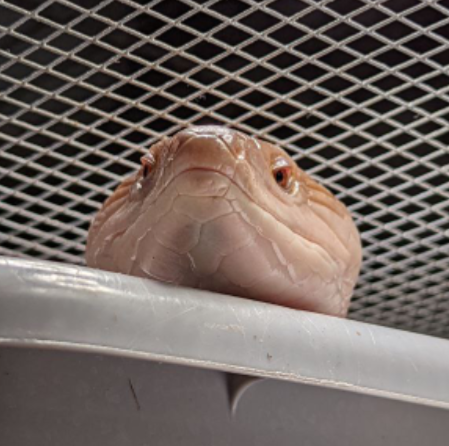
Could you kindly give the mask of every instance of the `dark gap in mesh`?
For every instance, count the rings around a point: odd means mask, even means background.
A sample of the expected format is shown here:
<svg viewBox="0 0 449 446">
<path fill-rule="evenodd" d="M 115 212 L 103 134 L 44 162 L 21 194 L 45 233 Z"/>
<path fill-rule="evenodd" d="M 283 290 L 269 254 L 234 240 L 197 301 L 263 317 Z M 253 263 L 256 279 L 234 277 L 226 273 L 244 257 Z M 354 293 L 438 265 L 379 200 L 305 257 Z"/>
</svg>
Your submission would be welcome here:
<svg viewBox="0 0 449 446">
<path fill-rule="evenodd" d="M 345 90 L 352 86 L 352 84 L 348 81 L 343 78 L 337 76 L 333 76 L 320 84 L 321 87 L 333 93 L 340 93 Z"/>
<path fill-rule="evenodd" d="M 282 102 L 282 103 L 277 104 L 272 107 L 268 109 L 268 111 L 282 118 L 285 118 L 299 111 L 299 109 L 292 106 L 288 104 Z"/>
<path fill-rule="evenodd" d="M 341 128 L 335 125 L 330 124 L 323 128 L 317 132 L 326 138 L 334 138 L 344 132 L 345 131 Z"/>
<path fill-rule="evenodd" d="M 78 62 L 69 59 L 65 59 L 54 67 L 53 69 L 65 75 L 65 76 L 69 76 L 74 78 L 78 78 L 88 72 L 91 68 Z"/>
<path fill-rule="evenodd" d="M 221 108 L 217 110 L 218 113 L 228 118 L 235 119 L 247 113 L 248 111 L 247 109 L 240 106 L 236 104 L 230 103 Z"/>
<path fill-rule="evenodd" d="M 71 202 L 73 200 L 57 193 L 46 197 L 46 201 L 58 206 L 65 206 Z"/>
<path fill-rule="evenodd" d="M 307 106 L 317 105 L 321 102 L 327 98 L 322 94 L 312 90 L 307 90 L 294 96 L 292 99 L 298 102 Z"/>
<path fill-rule="evenodd" d="M 175 124 L 170 120 L 163 118 L 159 118 L 147 124 L 146 123 L 145 127 L 158 132 L 162 132 L 166 131 Z"/>
<path fill-rule="evenodd" d="M 270 37 L 282 44 L 289 44 L 298 41 L 306 35 L 306 33 L 297 28 L 288 24 L 269 34 Z"/>
<path fill-rule="evenodd" d="M 192 70 L 192 69 L 196 67 L 195 63 L 181 56 L 177 55 L 165 61 L 162 65 L 163 66 L 178 74 L 182 74 Z"/>
<path fill-rule="evenodd" d="M 91 84 L 96 87 L 98 88 L 105 89 L 110 87 L 119 81 L 115 78 L 109 75 L 102 73 L 95 73 L 86 80 L 85 82 Z"/>
<path fill-rule="evenodd" d="M 173 104 L 173 102 L 163 96 L 155 95 L 146 99 L 143 103 L 148 106 L 157 110 L 163 110 Z"/>
<path fill-rule="evenodd" d="M 3 5 L 0 5 L 0 26 L 7 28 L 10 27 L 16 22 L 23 17 L 21 14 Z M 29 0 L 25 0 L 25 2 L 23 2 L 21 7 L 26 9 L 26 5 Z"/>
<path fill-rule="evenodd" d="M 109 179 L 102 175 L 97 173 L 93 173 L 85 177 L 85 180 L 97 186 L 102 186 L 106 184 L 109 180 Z M 76 205 L 73 209 L 78 210 Z M 79 211 L 83 213 L 85 212 Z"/>
<path fill-rule="evenodd" d="M 53 38 L 49 43 L 49 45 L 54 47 L 62 51 L 69 52 L 73 50 L 85 42 L 79 38 L 69 34 L 63 33 Z"/>
<path fill-rule="evenodd" d="M 178 82 L 166 90 L 170 93 L 180 98 L 185 98 L 199 91 L 198 90 L 198 89 L 185 82 Z"/>
<path fill-rule="evenodd" d="M 77 54 L 77 56 L 90 62 L 97 65 L 101 65 L 116 55 L 113 52 L 105 49 L 96 44 L 92 43 L 81 50 Z"/>
<path fill-rule="evenodd" d="M 246 124 L 251 127 L 255 129 L 261 130 L 269 126 L 274 124 L 274 121 L 265 117 L 258 115 L 257 116 L 253 116 L 243 121 Z"/>
<path fill-rule="evenodd" d="M 78 32 L 84 34 L 88 36 L 93 37 L 101 33 L 107 28 L 107 24 L 99 20 L 92 17 L 86 17 L 80 22 L 75 25 L 73 29 Z"/>
<path fill-rule="evenodd" d="M 7 135 L 17 138 L 24 135 L 24 134 L 29 131 L 25 128 L 21 126 L 10 123 L 9 123 L 2 126 L 1 127 L 2 132 Z"/>
<path fill-rule="evenodd" d="M 405 133 L 403 133 L 389 139 L 388 142 L 389 142 L 397 147 L 400 147 L 413 141 L 415 141 L 415 137 Z"/>
<path fill-rule="evenodd" d="M 258 106 L 259 107 L 273 100 L 273 97 L 270 96 L 264 93 L 257 91 L 253 91 L 248 94 L 242 97 L 241 99 L 246 102 L 254 106 Z"/>
<path fill-rule="evenodd" d="M 275 75 L 275 72 L 269 70 L 262 67 L 256 67 L 254 68 L 249 70 L 243 73 L 241 76 L 253 82 L 260 82 L 265 80 Z"/>
<path fill-rule="evenodd" d="M 374 8 L 371 8 L 353 17 L 352 20 L 367 28 L 375 25 L 386 20 L 389 16 L 382 12 Z"/>
<path fill-rule="evenodd" d="M 47 136 L 38 134 L 32 134 L 31 136 L 26 139 L 30 143 L 40 147 L 49 148 L 58 142 L 56 140 Z"/>
<path fill-rule="evenodd" d="M 382 137 L 395 130 L 395 128 L 388 124 L 383 122 L 378 122 L 373 125 L 365 129 L 366 132 L 371 134 L 376 137 Z"/>
<path fill-rule="evenodd" d="M 449 62 L 449 50 L 445 50 L 435 54 L 437 55 L 430 56 L 430 58 L 444 67 L 445 65 L 446 67 Z"/>
<path fill-rule="evenodd" d="M 422 116 L 410 110 L 406 110 L 394 115 L 390 118 L 404 125 L 409 124 L 416 120 L 420 118 Z"/>
<path fill-rule="evenodd" d="M 421 89 L 417 87 L 412 86 L 396 93 L 394 95 L 398 97 L 405 101 L 410 102 L 414 101 L 418 99 L 423 96 L 427 95 L 427 92 L 426 92 Z"/>
<path fill-rule="evenodd" d="M 119 115 L 120 118 L 128 121 L 132 123 L 138 123 L 149 117 L 149 113 L 135 107 L 131 107 Z M 111 133 L 115 134 L 120 132 L 128 128 L 121 124 L 113 122 L 109 122 L 102 125 L 107 126 L 111 129 Z"/>
<path fill-rule="evenodd" d="M 99 130 L 108 134 L 109 135 L 116 135 L 122 132 L 127 128 L 123 126 L 123 125 L 116 122 L 111 121 L 107 121 L 99 126 L 98 129 Z"/>
<path fill-rule="evenodd" d="M 183 30 L 175 27 L 171 27 L 170 29 L 166 31 L 162 34 L 157 37 L 157 39 L 175 48 L 179 48 L 183 46 L 194 39 L 195 37 L 194 35 Z"/>
<path fill-rule="evenodd" d="M 381 99 L 381 100 L 375 103 L 370 105 L 369 108 L 373 110 L 382 115 L 392 111 L 393 110 L 401 106 L 398 104 L 387 99 Z"/>
<path fill-rule="evenodd" d="M 72 21 L 79 16 L 79 12 L 78 12 L 73 9 L 61 4 L 57 2 L 53 3 L 43 10 L 39 12 L 39 15 L 59 24 L 66 25 Z"/>
<path fill-rule="evenodd" d="M 159 13 L 172 19 L 176 19 L 180 17 L 190 10 L 189 6 L 177 0 L 163 0 L 162 2 L 158 3 L 151 8 Z"/>
<path fill-rule="evenodd" d="M 419 104 L 417 107 L 421 108 L 427 112 L 432 113 L 434 113 L 448 107 L 449 103 L 439 98 L 435 97 L 425 102 Z"/>
<path fill-rule="evenodd" d="M 274 67 L 278 67 L 284 69 L 285 69 L 294 65 L 298 63 L 299 62 L 298 58 L 286 52 L 283 52 L 274 57 L 270 59 L 269 58 L 269 63 L 273 65 Z M 258 69 L 259 67 L 255 68 Z"/>
<path fill-rule="evenodd" d="M 58 122 L 55 123 L 55 124 L 48 128 L 49 131 L 60 135 L 65 137 L 69 137 L 70 136 L 78 130 L 78 129 L 70 125 L 64 123 Z"/>
<path fill-rule="evenodd" d="M 395 49 L 391 49 L 384 52 L 376 57 L 377 60 L 383 63 L 389 67 L 394 67 L 402 64 L 407 61 L 411 60 L 411 57 Z"/>
<path fill-rule="evenodd" d="M 199 12 L 186 19 L 183 23 L 188 26 L 200 32 L 205 33 L 216 27 L 221 22 L 216 18 L 211 16 L 203 12 Z"/>
<path fill-rule="evenodd" d="M 79 235 L 71 231 L 65 231 L 60 234 L 60 236 L 63 238 L 67 240 L 73 241 L 78 239 L 79 237 Z"/>
<path fill-rule="evenodd" d="M 316 145 L 320 142 L 314 138 L 310 136 L 304 136 L 295 141 L 294 144 L 296 146 L 301 150 L 302 149 L 307 149 Z"/>
<path fill-rule="evenodd" d="M 19 55 L 29 49 L 32 45 L 25 41 L 14 36 L 9 35 L 5 34 L 0 40 L 0 48 L 5 51 L 13 55 Z"/>
<path fill-rule="evenodd" d="M 344 118 L 342 118 L 342 122 L 343 121 L 350 125 L 354 127 L 357 127 L 368 122 L 369 121 L 373 119 L 372 117 L 362 112 L 358 111 L 349 115 Z"/>
<path fill-rule="evenodd" d="M 0 113 L 5 116 L 11 116 L 15 114 L 19 111 L 24 109 L 17 106 L 4 101 L 0 100 Z"/>
<path fill-rule="evenodd" d="M 115 29 L 101 38 L 101 41 L 104 42 L 121 50 L 124 50 L 135 44 L 138 40 L 138 38 L 124 31 L 117 29 Z"/>
<path fill-rule="evenodd" d="M 240 19 L 240 22 L 253 29 L 259 32 L 263 31 L 274 26 L 279 20 L 270 15 L 262 11 L 256 11 L 246 16 L 242 19 Z"/>
<path fill-rule="evenodd" d="M 50 36 L 50 35 L 56 31 L 56 28 L 54 28 L 41 22 L 31 18 L 27 20 L 16 29 L 17 32 L 35 40 L 43 40 Z"/>
<path fill-rule="evenodd" d="M 132 132 L 131 132 L 124 136 L 123 137 L 125 140 L 130 142 L 134 144 L 141 144 L 146 141 L 148 140 L 149 136 L 146 134 L 142 132 L 136 130 Z"/>
<path fill-rule="evenodd" d="M 242 48 L 242 51 L 256 58 L 264 57 L 271 53 L 277 49 L 276 47 L 268 43 L 261 40 L 257 40 L 247 45 Z"/>
<path fill-rule="evenodd" d="M 210 9 L 220 13 L 221 14 L 226 17 L 233 17 L 241 13 L 250 7 L 249 5 L 237 0 L 222 0 L 210 6 Z"/>
<path fill-rule="evenodd" d="M 113 1 L 109 3 L 99 11 L 96 13 L 102 16 L 114 21 L 119 21 L 123 19 L 130 14 L 136 10 L 123 3 L 117 1 Z"/>
<path fill-rule="evenodd" d="M 207 61 L 211 59 L 224 52 L 225 50 L 219 46 L 206 41 L 202 41 L 187 49 L 186 50 L 187 52 L 199 58 L 199 59 Z"/>
<path fill-rule="evenodd" d="M 403 212 L 409 215 L 419 212 L 420 212 L 424 209 L 420 206 L 419 206 L 416 204 L 409 203 L 404 206 L 401 206 L 400 209 Z"/>
<path fill-rule="evenodd" d="M 47 241 L 42 241 L 40 244 L 48 248 L 53 249 L 58 249 L 62 248 L 62 245 L 59 243 L 54 242 L 56 241 L 50 240 L 45 240 Z"/>
<path fill-rule="evenodd" d="M 363 2 L 356 0 L 334 0 L 327 5 L 328 8 L 342 15 L 348 14 L 353 12 L 362 7 L 364 4 Z"/>
<path fill-rule="evenodd" d="M 231 54 L 221 59 L 217 62 L 216 61 L 216 65 L 222 68 L 231 73 L 237 71 L 251 63 L 246 59 L 240 56 L 233 54 Z"/>
<path fill-rule="evenodd" d="M 381 193 L 381 190 L 373 186 L 369 185 L 358 191 L 360 194 L 365 196 L 369 198 L 373 197 Z"/>
<path fill-rule="evenodd" d="M 90 112 L 82 110 L 80 110 L 70 115 L 70 119 L 78 122 L 85 125 L 90 125 L 100 119 L 100 116 L 94 114 Z"/>
<path fill-rule="evenodd" d="M 68 248 L 70 249 L 65 249 L 64 252 L 70 255 L 76 256 L 79 257 L 83 255 L 84 253 L 84 252 L 78 249 L 74 248 Z"/>
<path fill-rule="evenodd" d="M 111 143 L 104 146 L 103 149 L 105 152 L 115 156 L 120 155 L 128 148 L 116 142 L 111 142 Z"/>
<path fill-rule="evenodd" d="M 34 69 L 27 65 L 19 62 L 17 62 L 2 72 L 6 75 L 12 78 L 17 81 L 18 80 L 23 80 L 27 78 L 36 71 Z"/>
<path fill-rule="evenodd" d="M 312 37 L 294 47 L 295 50 L 308 56 L 312 56 L 321 52 L 325 49 L 329 47 L 329 44 L 324 42 L 317 38 Z"/>
<path fill-rule="evenodd" d="M 43 155 L 38 158 L 34 161 L 38 164 L 48 168 L 54 168 L 59 165 L 61 164 L 61 160 L 57 159 L 50 155 Z"/>
<path fill-rule="evenodd" d="M 10 154 L 23 159 L 27 159 L 36 154 L 36 151 L 28 147 L 26 147 L 18 145 L 13 145 L 8 151 Z"/>
<path fill-rule="evenodd" d="M 52 93 L 55 91 L 68 84 L 65 81 L 55 76 L 48 73 L 43 73 L 36 78 L 31 81 L 30 84 L 47 91 Z"/>
<path fill-rule="evenodd" d="M 293 129 L 285 125 L 283 125 L 273 130 L 269 133 L 279 139 L 285 139 L 289 138 L 293 136 L 297 133 L 296 130 Z"/>
<path fill-rule="evenodd" d="M 87 88 L 82 87 L 77 85 L 74 85 L 61 93 L 61 96 L 70 99 L 75 102 L 82 103 L 93 97 L 97 95 L 97 93 Z"/>
<path fill-rule="evenodd" d="M 92 107 L 107 113 L 111 113 L 117 110 L 122 107 L 123 107 L 124 104 L 122 102 L 112 98 L 108 97 L 101 97 L 91 104 L 91 108 Z"/>
<path fill-rule="evenodd" d="M 356 40 L 349 43 L 348 46 L 353 49 L 364 55 L 368 54 L 372 52 L 376 51 L 384 45 L 376 39 L 370 36 L 365 35 Z"/>
<path fill-rule="evenodd" d="M 333 17 L 320 10 L 314 10 L 306 15 L 300 16 L 297 20 L 297 22 L 302 24 L 313 30 L 317 30 L 330 23 L 335 20 Z"/>
<path fill-rule="evenodd" d="M 127 83 L 122 86 L 114 90 L 114 93 L 125 98 L 133 101 L 141 97 L 147 93 L 148 92 L 144 89 L 140 87 Z"/>
<path fill-rule="evenodd" d="M 401 40 L 402 39 L 413 33 L 413 28 L 406 25 L 399 21 L 395 21 L 388 24 L 381 28 L 376 30 L 377 33 L 393 41 Z"/>
<path fill-rule="evenodd" d="M 421 55 L 422 55 L 436 48 L 442 44 L 428 37 L 424 36 L 420 36 L 403 44 L 408 48 Z"/>
<path fill-rule="evenodd" d="M 309 63 L 293 71 L 292 74 L 305 80 L 306 81 L 313 81 L 318 79 L 328 73 L 323 69 L 313 64 Z"/>
<path fill-rule="evenodd" d="M 326 55 L 322 56 L 320 60 L 327 65 L 334 68 L 340 68 L 346 65 L 354 60 L 354 56 L 350 55 L 342 50 L 336 49 Z"/>
<path fill-rule="evenodd" d="M 421 9 L 407 16 L 407 20 L 408 19 L 424 27 L 428 26 L 433 25 L 446 18 L 446 16 L 440 12 L 429 6 L 426 7 Z"/>
<path fill-rule="evenodd" d="M 299 167 L 305 171 L 307 172 L 307 171 L 317 167 L 320 164 L 315 159 L 308 157 L 304 156 L 303 158 L 302 156 L 298 162 Z"/>
<path fill-rule="evenodd" d="M 89 147 L 93 147 L 98 146 L 102 141 L 103 143 L 104 139 L 100 137 L 89 132 L 85 132 L 80 136 L 76 138 L 76 142 L 77 141 Z"/>
<path fill-rule="evenodd" d="M 291 92 L 299 87 L 300 86 L 296 83 L 287 78 L 283 77 L 279 77 L 279 78 L 267 84 L 266 87 L 267 88 L 279 94 L 286 94 Z"/>
<path fill-rule="evenodd" d="M 65 113 L 69 110 L 73 108 L 72 106 L 63 102 L 59 101 L 55 99 L 49 99 L 48 101 L 44 102 L 38 107 L 41 108 L 41 109 L 54 114 L 57 115 L 61 115 Z"/>
<path fill-rule="evenodd" d="M 294 123 L 300 126 L 305 129 L 308 129 L 314 127 L 321 122 L 323 122 L 321 119 L 309 113 L 306 113 L 306 114 L 294 120 Z"/>
<path fill-rule="evenodd" d="M 405 172 L 412 177 L 419 177 L 428 174 L 430 171 L 428 167 L 422 164 L 416 166 L 414 166 L 407 170 Z M 432 181 L 432 179 L 427 179 L 428 183 Z"/>
<path fill-rule="evenodd" d="M 415 127 L 415 130 L 424 135 L 426 135 L 436 131 L 442 129 L 442 126 L 432 121 L 429 121 L 417 127 Z"/>
<path fill-rule="evenodd" d="M 170 81 L 171 79 L 169 76 L 155 69 L 153 69 L 149 71 L 138 77 L 138 81 L 146 84 L 152 87 L 159 87 Z"/>
<path fill-rule="evenodd" d="M 172 115 L 179 119 L 186 120 L 191 118 L 197 114 L 198 112 L 190 108 L 185 106 L 181 106 L 172 111 L 171 114 Z"/>
<path fill-rule="evenodd" d="M 345 138 L 340 141 L 341 143 L 349 148 L 355 149 L 369 142 L 367 139 L 358 135 L 351 135 L 346 138 Z"/>
<path fill-rule="evenodd" d="M 228 26 L 214 34 L 215 38 L 229 45 L 235 46 L 240 44 L 246 40 L 248 40 L 251 36 L 250 34 L 240 29 L 233 26 Z"/>
<path fill-rule="evenodd" d="M 207 68 L 202 68 L 202 69 L 198 71 L 198 72 L 191 76 L 191 78 L 200 83 L 207 86 L 212 84 L 218 81 L 219 80 L 223 77 L 214 71 Z"/>
<path fill-rule="evenodd" d="M 449 79 L 448 75 L 444 74 L 438 74 L 428 79 L 427 79 L 423 82 L 436 90 L 446 87 L 449 85 Z"/>
<path fill-rule="evenodd" d="M 358 185 L 358 181 L 352 177 L 348 177 L 343 177 L 336 180 L 336 182 L 346 189 L 350 189 Z M 358 212 L 363 214 L 363 212 L 359 209 L 358 208 Z"/>
<path fill-rule="evenodd" d="M 433 30 L 433 34 L 434 33 L 444 38 L 449 38 L 449 29 L 447 25 L 444 25 L 440 27 Z"/>
</svg>

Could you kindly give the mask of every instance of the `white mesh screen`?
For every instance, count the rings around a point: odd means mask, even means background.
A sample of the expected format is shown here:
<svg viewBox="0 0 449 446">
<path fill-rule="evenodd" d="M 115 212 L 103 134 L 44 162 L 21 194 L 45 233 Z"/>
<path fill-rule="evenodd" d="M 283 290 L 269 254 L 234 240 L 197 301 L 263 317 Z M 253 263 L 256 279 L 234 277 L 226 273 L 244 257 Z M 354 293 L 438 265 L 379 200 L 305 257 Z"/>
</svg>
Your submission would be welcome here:
<svg viewBox="0 0 449 446">
<path fill-rule="evenodd" d="M 86 231 L 93 213 L 124 175 L 135 169 L 142 150 L 163 135 L 172 134 L 189 124 L 224 123 L 283 145 L 305 170 L 320 179 L 350 207 L 362 232 L 365 256 L 363 271 L 350 314 L 353 318 L 441 336 L 449 336 L 449 149 L 449 74 L 449 1 L 390 0 L 386 1 L 337 0 L 333 1 L 292 0 L 258 1 L 225 0 L 215 1 L 79 0 L 67 1 L 0 0 L 0 254 L 82 263 Z"/>
</svg>

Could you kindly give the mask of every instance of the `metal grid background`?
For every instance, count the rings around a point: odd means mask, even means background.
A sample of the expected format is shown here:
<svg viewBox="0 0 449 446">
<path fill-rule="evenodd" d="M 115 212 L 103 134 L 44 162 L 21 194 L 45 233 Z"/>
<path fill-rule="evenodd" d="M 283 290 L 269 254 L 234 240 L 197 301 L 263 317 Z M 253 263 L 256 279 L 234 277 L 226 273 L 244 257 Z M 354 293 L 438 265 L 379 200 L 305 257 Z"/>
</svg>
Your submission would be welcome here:
<svg viewBox="0 0 449 446">
<path fill-rule="evenodd" d="M 449 149 L 449 74 L 449 1 L 271 0 L 267 1 L 201 0 L 72 0 L 0 0 L 0 254 L 28 256 L 82 264 L 86 231 L 92 215 L 123 176 L 135 169 L 142 150 L 163 135 L 170 134 L 191 123 L 224 123 L 283 145 L 307 172 L 321 179 L 351 208 L 363 236 L 365 260 L 362 274 L 350 312 L 353 318 L 445 337 L 449 336 Z"/>
</svg>

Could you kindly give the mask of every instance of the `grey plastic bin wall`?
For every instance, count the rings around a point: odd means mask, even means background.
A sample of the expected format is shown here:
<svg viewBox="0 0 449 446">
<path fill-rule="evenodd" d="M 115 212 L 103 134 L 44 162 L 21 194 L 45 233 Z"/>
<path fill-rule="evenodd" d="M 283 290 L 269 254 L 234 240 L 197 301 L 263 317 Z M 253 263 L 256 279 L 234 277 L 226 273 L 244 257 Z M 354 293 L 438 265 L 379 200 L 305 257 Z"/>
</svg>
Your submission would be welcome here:
<svg viewBox="0 0 449 446">
<path fill-rule="evenodd" d="M 0 257 L 0 444 L 5 446 L 138 445 L 447 445 L 449 437 L 449 341 L 351 321 L 337 319 L 232 297 L 173 287 L 149 281 L 72 266 Z M 263 378 L 251 381 L 241 375 Z"/>
</svg>

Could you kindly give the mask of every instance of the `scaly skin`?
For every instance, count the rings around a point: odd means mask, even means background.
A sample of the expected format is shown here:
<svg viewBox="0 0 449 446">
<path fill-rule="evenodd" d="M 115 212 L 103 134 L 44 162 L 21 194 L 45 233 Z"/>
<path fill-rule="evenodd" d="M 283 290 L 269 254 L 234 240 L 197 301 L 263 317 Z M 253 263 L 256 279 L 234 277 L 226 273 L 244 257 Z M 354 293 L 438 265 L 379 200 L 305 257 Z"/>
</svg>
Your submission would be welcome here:
<svg viewBox="0 0 449 446">
<path fill-rule="evenodd" d="M 346 316 L 350 300 L 360 269 L 362 253 L 359 234 L 347 209 L 331 193 L 308 176 L 278 147 L 223 127 L 207 126 L 189 128 L 152 146 L 139 171 L 121 184 L 96 216 L 89 231 L 86 256 L 88 266 L 272 303 L 342 317 Z M 280 169 L 283 176 L 275 176 Z M 290 181 L 279 182 L 279 178 Z"/>
</svg>

